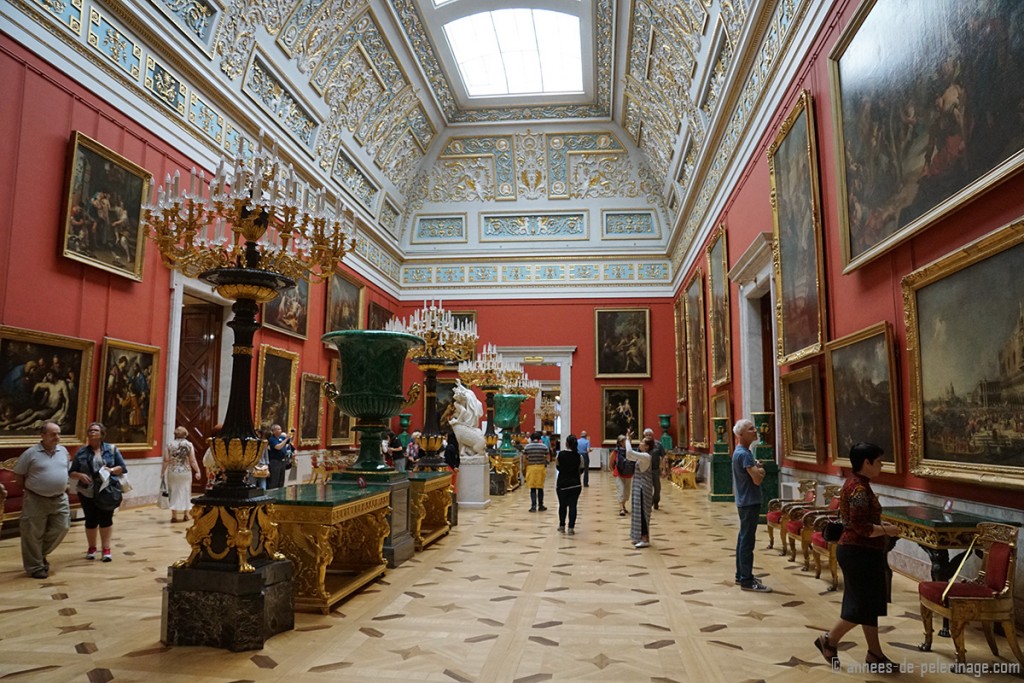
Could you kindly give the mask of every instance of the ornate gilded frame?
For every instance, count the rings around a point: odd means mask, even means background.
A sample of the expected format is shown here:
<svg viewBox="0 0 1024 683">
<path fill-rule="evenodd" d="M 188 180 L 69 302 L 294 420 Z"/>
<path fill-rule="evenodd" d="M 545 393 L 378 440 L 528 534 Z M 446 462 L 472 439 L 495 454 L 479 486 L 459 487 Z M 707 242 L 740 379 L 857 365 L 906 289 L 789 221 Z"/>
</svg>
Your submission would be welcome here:
<svg viewBox="0 0 1024 683">
<path fill-rule="evenodd" d="M 629 308 L 601 309 L 594 309 L 595 367 L 595 378 L 646 378 L 651 376 L 650 308 Z M 614 350 L 621 344 L 628 341 L 621 330 L 624 325 L 635 337 L 638 330 L 643 337 L 643 351 L 644 357 L 640 359 L 639 368 L 632 366 L 637 365 L 636 360 L 630 358 L 628 352 L 619 353 Z M 610 347 L 613 352 L 606 354 L 603 349 Z"/>
<path fill-rule="evenodd" d="M 676 380 L 676 397 L 679 404 L 685 403 L 687 399 L 687 369 L 685 315 L 685 295 L 680 295 L 674 303 L 675 342 Z"/>
<path fill-rule="evenodd" d="M 309 301 L 310 285 L 307 279 L 299 278 L 294 287 L 281 292 L 271 301 L 263 304 L 261 308 L 261 322 L 264 328 L 271 329 L 301 339 L 306 339 L 310 315 Z M 297 302 L 301 308 L 295 323 L 295 328 L 280 319 L 281 307 L 286 298 L 290 298 L 291 294 L 286 295 L 290 289 L 294 289 Z"/>
<path fill-rule="evenodd" d="M 88 412 L 95 343 L 85 339 L 8 326 L 0 325 L 0 376 L 8 377 L 20 367 L 27 375 L 30 371 L 26 366 L 30 361 L 35 366 L 40 357 L 51 363 L 54 356 L 74 370 L 78 391 L 69 404 L 74 406 L 74 413 L 61 421 L 63 442 L 67 445 L 84 443 L 89 416 Z M 40 427 L 33 424 L 22 428 L 0 427 L 0 446 L 5 448 L 28 447 L 40 442 Z M 0 409 L 18 409 L 22 415 L 26 408 L 40 407 L 20 405 L 18 397 L 10 395 L 9 389 L 5 386 L 0 389 Z"/>
<path fill-rule="evenodd" d="M 273 424 L 280 424 L 285 432 L 296 427 L 296 404 L 299 357 L 298 353 L 264 344 L 260 348 L 258 365 L 256 402 L 254 411 L 257 429 L 269 428 Z M 287 403 L 283 410 L 272 413 L 268 412 L 272 393 L 283 393 Z M 283 374 L 287 379 L 287 389 L 283 388 Z"/>
<path fill-rule="evenodd" d="M 356 433 L 353 429 L 353 418 L 339 410 L 333 402 L 328 399 L 326 418 L 326 437 L 325 441 L 329 447 L 353 446 L 356 441 Z M 329 380 L 337 386 L 341 385 L 340 370 L 340 359 L 335 357 L 330 360 Z"/>
<path fill-rule="evenodd" d="M 615 445 L 617 436 L 625 433 L 621 424 L 615 420 L 618 416 L 616 408 L 625 400 L 629 403 L 631 409 L 635 403 L 636 411 L 632 416 L 634 441 L 642 436 L 643 414 L 643 391 L 642 386 L 602 385 L 602 421 L 602 445 Z"/>
<path fill-rule="evenodd" d="M 822 464 L 825 460 L 824 431 L 819 373 L 817 365 L 810 365 L 780 376 L 780 406 L 782 417 L 782 439 L 783 457 L 796 461 Z M 802 441 L 798 441 L 795 432 L 797 425 L 797 417 L 801 418 L 801 424 L 805 426 L 809 411 L 810 424 L 809 431 L 801 436 Z M 799 416 L 794 412 L 805 402 L 811 404 L 802 410 Z"/>
<path fill-rule="evenodd" d="M 395 317 L 393 312 L 377 302 L 369 302 L 367 307 L 366 322 L 366 329 L 371 330 L 383 330 L 386 323 L 390 320 Z"/>
<path fill-rule="evenodd" d="M 903 453 L 900 426 L 898 373 L 896 364 L 892 326 L 887 320 L 826 344 L 826 385 L 828 401 L 829 450 L 833 464 L 842 467 L 852 467 L 847 455 L 851 446 L 862 441 L 875 443 L 884 449 L 883 472 L 900 472 Z"/>
<path fill-rule="evenodd" d="M 336 270 L 331 276 L 327 285 L 325 324 L 325 332 L 365 328 L 365 287 L 350 277 Z M 350 313 L 346 316 L 340 308 L 342 298 L 351 302 L 354 299 L 357 310 L 354 317 Z"/>
<path fill-rule="evenodd" d="M 106 428 L 106 440 L 117 444 L 122 451 L 149 450 L 156 446 L 156 401 L 154 397 L 160 395 L 154 385 L 159 371 L 160 351 L 159 347 L 104 337 L 96 415 Z M 141 416 L 145 421 L 141 430 L 131 422 Z M 125 358 L 125 367 L 110 375 L 119 364 L 121 358 Z M 133 373 L 136 369 L 143 374 L 142 382 L 137 382 Z M 121 386 L 115 387 L 109 386 L 115 381 Z M 148 368 L 149 378 L 144 374 Z"/>
<path fill-rule="evenodd" d="M 717 228 L 706 251 L 708 272 L 707 283 L 707 297 L 708 330 L 711 353 L 710 358 L 710 369 L 711 385 L 715 387 L 728 383 L 731 378 L 731 317 L 729 296 L 727 236 L 724 223 Z"/>
<path fill-rule="evenodd" d="M 707 365 L 704 323 L 704 287 L 702 271 L 698 267 L 685 290 L 685 309 L 687 376 L 687 396 L 689 445 L 693 448 L 707 448 L 710 441 L 710 425 L 708 405 Z"/>
<path fill-rule="evenodd" d="M 299 405 L 299 425 L 297 429 L 298 446 L 320 446 L 323 425 L 324 411 L 324 398 L 322 392 L 322 385 L 327 379 L 323 376 L 311 373 L 302 373 L 300 382 Z"/>
<path fill-rule="evenodd" d="M 1006 375 L 1004 371 L 1024 333 L 1024 322 L 1020 318 L 1020 307 L 1024 297 L 1024 281 L 1018 276 L 1024 259 L 1024 220 L 1015 221 L 907 275 L 902 280 L 910 383 L 910 468 L 913 475 L 1007 488 L 1024 488 L 1024 467 L 1008 464 L 1020 460 L 1013 448 L 1020 449 L 1024 440 L 1013 421 L 1019 418 L 1019 410 L 1007 405 L 1004 390 L 1011 398 L 1020 374 Z M 945 452 L 954 448 L 952 457 Z"/>
<path fill-rule="evenodd" d="M 783 366 L 821 352 L 823 348 L 825 317 L 825 306 L 823 294 L 824 270 L 817 148 L 812 96 L 809 91 L 803 90 L 768 151 L 773 223 L 773 269 L 776 287 L 777 364 Z"/>
</svg>

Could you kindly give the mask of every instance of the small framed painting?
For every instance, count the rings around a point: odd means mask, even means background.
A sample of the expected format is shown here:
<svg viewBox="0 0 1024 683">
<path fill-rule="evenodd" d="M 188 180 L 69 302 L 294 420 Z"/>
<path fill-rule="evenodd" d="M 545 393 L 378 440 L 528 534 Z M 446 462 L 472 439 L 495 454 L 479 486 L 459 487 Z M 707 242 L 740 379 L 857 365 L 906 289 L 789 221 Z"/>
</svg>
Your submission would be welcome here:
<svg viewBox="0 0 1024 683">
<path fill-rule="evenodd" d="M 322 385 L 326 380 L 324 376 L 308 373 L 302 373 L 300 385 L 300 401 L 298 439 L 298 446 L 319 446 L 321 437 L 324 412 L 323 405 Z"/>
<path fill-rule="evenodd" d="M 155 446 L 156 414 L 156 402 L 153 398 L 154 390 L 154 378 L 159 368 L 160 349 L 156 347 L 109 338 L 105 338 L 99 390 L 97 417 L 106 427 L 106 440 L 117 444 L 121 450 L 147 450 Z"/>
</svg>

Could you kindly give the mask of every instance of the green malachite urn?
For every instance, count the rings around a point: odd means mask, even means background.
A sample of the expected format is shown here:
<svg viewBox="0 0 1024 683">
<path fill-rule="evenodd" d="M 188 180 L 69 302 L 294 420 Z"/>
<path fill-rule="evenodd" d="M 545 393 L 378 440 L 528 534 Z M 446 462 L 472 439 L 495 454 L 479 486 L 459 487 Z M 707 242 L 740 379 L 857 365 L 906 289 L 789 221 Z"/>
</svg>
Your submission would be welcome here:
<svg viewBox="0 0 1024 683">
<path fill-rule="evenodd" d="M 518 394 L 494 394 L 494 423 L 502 429 L 502 440 L 499 448 L 501 452 L 515 451 L 511 438 L 513 432 L 519 428 L 519 408 L 527 396 Z"/>
</svg>

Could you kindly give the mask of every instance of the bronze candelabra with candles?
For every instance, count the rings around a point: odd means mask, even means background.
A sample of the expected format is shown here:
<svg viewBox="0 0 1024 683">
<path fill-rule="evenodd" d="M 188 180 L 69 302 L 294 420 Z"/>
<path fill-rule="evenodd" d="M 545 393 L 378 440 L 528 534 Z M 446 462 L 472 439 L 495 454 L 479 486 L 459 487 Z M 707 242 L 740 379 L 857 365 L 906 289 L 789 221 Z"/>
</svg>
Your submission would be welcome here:
<svg viewBox="0 0 1024 683">
<path fill-rule="evenodd" d="M 495 395 L 503 386 L 516 384 L 522 380 L 524 372 L 518 364 L 504 360 L 493 344 L 486 344 L 475 359 L 460 362 L 458 369 L 460 379 L 468 386 L 479 387 L 485 394 L 486 417 L 487 423 L 484 435 L 489 455 L 495 455 L 498 438 L 494 428 Z"/>
</svg>

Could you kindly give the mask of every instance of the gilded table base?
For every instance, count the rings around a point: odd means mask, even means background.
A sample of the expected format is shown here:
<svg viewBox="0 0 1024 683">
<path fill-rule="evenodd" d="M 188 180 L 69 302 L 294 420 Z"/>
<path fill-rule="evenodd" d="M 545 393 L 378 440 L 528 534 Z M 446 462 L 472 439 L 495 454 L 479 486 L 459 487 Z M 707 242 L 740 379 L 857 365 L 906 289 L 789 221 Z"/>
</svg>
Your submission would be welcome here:
<svg viewBox="0 0 1024 683">
<path fill-rule="evenodd" d="M 448 534 L 450 530 L 448 516 L 452 501 L 451 475 L 426 480 L 411 479 L 412 533 L 416 550 L 420 551 L 438 539 Z"/>
</svg>

